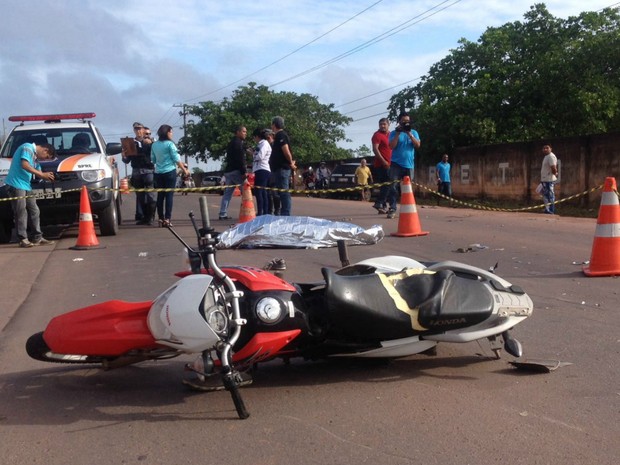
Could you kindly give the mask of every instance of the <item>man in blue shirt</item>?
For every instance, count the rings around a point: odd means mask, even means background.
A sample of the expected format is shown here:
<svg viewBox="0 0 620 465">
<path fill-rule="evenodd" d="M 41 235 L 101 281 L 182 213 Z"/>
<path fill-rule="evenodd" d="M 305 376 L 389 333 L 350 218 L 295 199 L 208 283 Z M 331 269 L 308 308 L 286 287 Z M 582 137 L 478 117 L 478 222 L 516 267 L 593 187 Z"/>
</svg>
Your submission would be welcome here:
<svg viewBox="0 0 620 465">
<path fill-rule="evenodd" d="M 438 189 L 439 193 L 447 197 L 452 197 L 450 172 L 451 166 L 448 160 L 449 158 L 447 154 L 442 155 L 442 161 L 437 164 L 436 168 L 436 172 L 438 185 Z"/>
<path fill-rule="evenodd" d="M 410 117 L 408 113 L 404 112 L 400 114 L 398 119 L 399 123 L 395 130 L 390 133 L 389 138 L 389 145 L 392 150 L 392 157 L 388 175 L 390 181 L 402 180 L 405 176 L 409 176 L 412 181 L 414 177 L 414 157 L 415 149 L 420 149 L 420 137 L 416 130 L 412 129 Z M 388 195 L 388 201 L 389 205 L 396 205 L 396 198 L 397 194 L 396 183 L 391 183 Z M 387 214 L 387 218 L 395 218 L 395 210 L 391 207 Z"/>
<path fill-rule="evenodd" d="M 54 180 L 54 172 L 44 172 L 40 170 L 39 160 L 55 158 L 55 151 L 53 146 L 49 144 L 25 143 L 18 147 L 12 159 L 11 165 L 5 182 L 8 187 L 7 191 L 8 197 L 18 197 L 11 201 L 14 217 L 16 232 L 20 247 L 27 248 L 35 246 L 53 244 L 53 242 L 42 237 L 40 225 L 40 212 L 34 197 L 25 198 L 32 192 L 31 182 L 34 176 L 50 181 Z"/>
</svg>

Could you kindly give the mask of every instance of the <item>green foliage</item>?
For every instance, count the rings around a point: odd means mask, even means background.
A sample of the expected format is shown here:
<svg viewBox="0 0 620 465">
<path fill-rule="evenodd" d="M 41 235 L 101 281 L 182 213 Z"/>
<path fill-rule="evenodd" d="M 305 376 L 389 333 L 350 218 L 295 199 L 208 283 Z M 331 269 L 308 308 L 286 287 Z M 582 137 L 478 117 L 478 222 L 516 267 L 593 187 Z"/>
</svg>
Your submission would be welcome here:
<svg viewBox="0 0 620 465">
<path fill-rule="evenodd" d="M 179 143 L 185 153 L 197 154 L 197 159 L 205 161 L 209 158 L 215 160 L 222 159 L 225 155 L 227 146 L 237 126 L 242 125 L 248 129 L 248 144 L 252 146 L 251 133 L 256 128 L 270 128 L 273 116 L 282 116 L 285 121 L 285 129 L 289 135 L 294 158 L 301 163 L 322 160 L 346 158 L 347 151 L 336 146 L 337 142 L 345 139 L 344 127 L 353 120 L 335 111 L 333 104 L 328 105 L 320 104 L 316 97 L 306 94 L 299 95 L 292 92 L 272 92 L 265 86 L 250 83 L 236 89 L 230 98 L 225 98 L 220 102 L 206 101 L 194 106 L 185 107 L 189 113 L 200 121 L 187 127 L 186 136 Z"/>
<path fill-rule="evenodd" d="M 350 157 L 359 158 L 368 158 L 373 156 L 373 154 L 371 150 L 367 145 L 363 144 L 357 148 L 349 151 L 350 153 Z"/>
<path fill-rule="evenodd" d="M 405 89 L 392 97 L 390 105 L 390 116 L 394 119 L 402 108 L 408 109 L 422 138 L 422 154 L 433 159 L 457 146 L 478 145 L 597 133 L 620 130 L 620 16 L 616 9 L 606 9 L 599 12 L 587 12 L 565 20 L 553 17 L 544 4 L 535 4 L 524 16 L 525 20 L 487 29 L 476 43 L 461 39 L 458 48 L 430 68 L 429 73 L 416 86 Z"/>
</svg>

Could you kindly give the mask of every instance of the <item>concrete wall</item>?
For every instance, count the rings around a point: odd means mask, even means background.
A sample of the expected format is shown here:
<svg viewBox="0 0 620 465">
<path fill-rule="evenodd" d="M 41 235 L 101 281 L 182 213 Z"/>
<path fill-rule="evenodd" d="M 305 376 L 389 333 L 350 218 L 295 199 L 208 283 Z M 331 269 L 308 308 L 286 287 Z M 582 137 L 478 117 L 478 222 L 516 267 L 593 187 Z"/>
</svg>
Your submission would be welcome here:
<svg viewBox="0 0 620 465">
<path fill-rule="evenodd" d="M 534 191 L 540 180 L 543 141 L 538 141 L 460 148 L 450 155 L 453 196 L 460 199 L 508 199 L 526 203 L 538 203 L 541 199 Z M 551 144 L 559 162 L 560 177 L 556 189 L 556 199 L 568 197 L 585 191 L 603 183 L 606 177 L 614 177 L 620 182 L 620 132 L 606 134 L 547 140 Z M 415 182 L 435 187 L 435 163 L 432 165 L 416 162 Z M 572 202 L 585 207 L 596 207 L 600 202 L 601 190 Z"/>
</svg>

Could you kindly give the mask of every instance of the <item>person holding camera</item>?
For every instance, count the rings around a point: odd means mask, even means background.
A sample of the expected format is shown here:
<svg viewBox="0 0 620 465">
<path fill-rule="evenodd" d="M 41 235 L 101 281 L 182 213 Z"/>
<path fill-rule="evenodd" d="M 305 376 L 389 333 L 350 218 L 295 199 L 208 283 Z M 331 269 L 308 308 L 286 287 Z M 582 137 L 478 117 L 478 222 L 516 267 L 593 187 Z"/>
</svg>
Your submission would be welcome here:
<svg viewBox="0 0 620 465">
<path fill-rule="evenodd" d="M 389 145 L 392 150 L 392 155 L 391 162 L 388 174 L 389 180 L 393 182 L 390 186 L 388 197 L 388 201 L 390 208 L 387 213 L 387 218 L 394 218 L 396 211 L 392 206 L 396 205 L 397 190 L 395 181 L 402 180 L 405 176 L 409 176 L 412 181 L 414 177 L 414 159 L 415 149 L 420 149 L 420 137 L 417 131 L 412 129 L 410 117 L 408 113 L 404 112 L 399 115 L 398 119 L 399 125 L 389 134 Z"/>
</svg>

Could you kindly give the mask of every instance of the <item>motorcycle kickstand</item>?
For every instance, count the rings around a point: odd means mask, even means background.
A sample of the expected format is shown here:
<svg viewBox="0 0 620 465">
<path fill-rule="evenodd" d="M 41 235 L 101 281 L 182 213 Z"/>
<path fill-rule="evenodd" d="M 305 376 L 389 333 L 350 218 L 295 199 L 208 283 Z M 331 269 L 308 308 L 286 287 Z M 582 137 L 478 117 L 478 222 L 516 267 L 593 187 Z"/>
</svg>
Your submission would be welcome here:
<svg viewBox="0 0 620 465">
<path fill-rule="evenodd" d="M 500 337 L 500 339 L 495 335 L 487 338 L 489 341 L 491 350 L 492 350 L 497 360 L 501 359 L 501 352 L 503 344 L 503 342 Z"/>
</svg>

